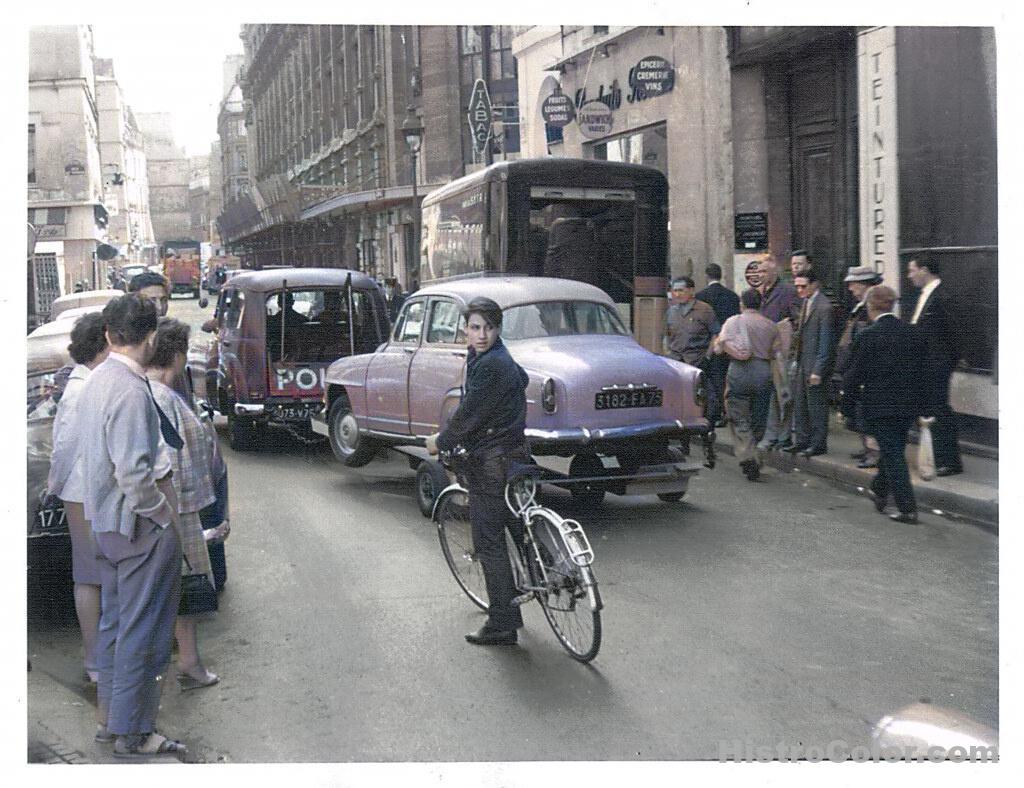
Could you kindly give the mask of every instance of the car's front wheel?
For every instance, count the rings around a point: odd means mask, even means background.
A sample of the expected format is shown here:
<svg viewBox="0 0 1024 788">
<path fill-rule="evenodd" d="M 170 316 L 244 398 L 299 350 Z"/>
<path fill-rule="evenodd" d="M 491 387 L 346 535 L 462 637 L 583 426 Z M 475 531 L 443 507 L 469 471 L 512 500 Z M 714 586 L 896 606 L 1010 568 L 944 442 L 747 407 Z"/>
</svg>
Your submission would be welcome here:
<svg viewBox="0 0 1024 788">
<path fill-rule="evenodd" d="M 363 467 L 373 459 L 380 447 L 378 442 L 361 434 L 347 397 L 341 396 L 331 406 L 328 419 L 330 445 L 337 459 L 348 467 Z"/>
</svg>

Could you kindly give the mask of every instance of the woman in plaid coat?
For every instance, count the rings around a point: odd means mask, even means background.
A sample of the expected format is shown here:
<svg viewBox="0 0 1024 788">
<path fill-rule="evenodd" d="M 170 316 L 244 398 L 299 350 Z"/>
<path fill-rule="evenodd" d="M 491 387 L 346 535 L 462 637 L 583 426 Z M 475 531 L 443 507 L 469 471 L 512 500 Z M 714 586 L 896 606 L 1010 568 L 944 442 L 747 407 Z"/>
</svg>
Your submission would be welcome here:
<svg viewBox="0 0 1024 788">
<path fill-rule="evenodd" d="M 178 499 L 180 538 L 185 559 L 182 563 L 182 574 L 206 574 L 213 586 L 214 580 L 199 512 L 215 500 L 212 465 L 213 451 L 210 434 L 189 404 L 172 386 L 185 369 L 190 327 L 177 320 L 163 317 L 158 327 L 154 352 L 147 371 L 155 401 L 177 430 L 184 444 L 178 451 L 162 443 L 162 449 L 169 453 L 173 472 L 172 479 Z M 183 690 L 210 686 L 218 682 L 220 677 L 206 669 L 200 660 L 197 638 L 197 616 L 178 616 L 175 626 L 175 634 L 178 644 L 178 681 Z"/>
</svg>

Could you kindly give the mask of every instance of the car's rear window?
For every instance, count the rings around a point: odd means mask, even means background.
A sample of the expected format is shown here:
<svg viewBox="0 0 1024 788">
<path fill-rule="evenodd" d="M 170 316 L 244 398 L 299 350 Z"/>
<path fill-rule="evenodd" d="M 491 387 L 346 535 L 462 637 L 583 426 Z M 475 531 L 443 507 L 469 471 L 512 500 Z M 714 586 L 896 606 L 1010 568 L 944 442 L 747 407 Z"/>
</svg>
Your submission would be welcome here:
<svg viewBox="0 0 1024 788">
<path fill-rule="evenodd" d="M 627 330 L 616 312 L 604 304 L 586 301 L 552 301 L 521 305 L 507 308 L 503 314 L 502 338 L 511 341 L 544 337 L 572 335 L 629 335 Z"/>
</svg>

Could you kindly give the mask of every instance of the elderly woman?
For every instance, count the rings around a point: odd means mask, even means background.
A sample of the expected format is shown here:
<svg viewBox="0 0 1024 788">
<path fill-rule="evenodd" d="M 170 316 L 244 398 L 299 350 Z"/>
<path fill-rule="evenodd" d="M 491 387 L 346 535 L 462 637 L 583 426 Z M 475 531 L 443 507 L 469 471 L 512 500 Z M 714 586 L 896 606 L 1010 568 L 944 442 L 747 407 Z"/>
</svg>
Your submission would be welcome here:
<svg viewBox="0 0 1024 788">
<path fill-rule="evenodd" d="M 83 638 L 84 668 L 90 682 L 96 683 L 98 676 L 95 649 L 100 613 L 100 578 L 95 542 L 90 522 L 85 519 L 83 507 L 83 487 L 79 415 L 87 409 L 79 407 L 79 394 L 91 371 L 105 359 L 109 353 L 102 314 L 97 312 L 86 314 L 77 320 L 72 330 L 68 350 L 75 364 L 67 380 L 57 408 L 52 435 L 53 446 L 47 492 L 62 499 L 69 527 L 72 545 L 72 568 L 75 606 Z"/>
<path fill-rule="evenodd" d="M 164 445 L 170 456 L 173 472 L 172 479 L 178 499 L 180 538 L 185 559 L 182 563 L 183 574 L 207 574 L 211 584 L 215 583 L 199 513 L 215 500 L 214 480 L 211 464 L 212 454 L 208 433 L 200 420 L 182 396 L 173 389 L 174 383 L 185 367 L 190 327 L 174 319 L 162 318 L 157 329 L 154 351 L 147 372 L 155 400 L 177 430 L 183 441 L 183 447 L 176 451 Z M 179 615 L 175 625 L 175 635 L 178 645 L 178 680 L 182 689 L 187 690 L 210 686 L 218 682 L 220 677 L 203 667 L 198 650 L 196 616 Z"/>
</svg>

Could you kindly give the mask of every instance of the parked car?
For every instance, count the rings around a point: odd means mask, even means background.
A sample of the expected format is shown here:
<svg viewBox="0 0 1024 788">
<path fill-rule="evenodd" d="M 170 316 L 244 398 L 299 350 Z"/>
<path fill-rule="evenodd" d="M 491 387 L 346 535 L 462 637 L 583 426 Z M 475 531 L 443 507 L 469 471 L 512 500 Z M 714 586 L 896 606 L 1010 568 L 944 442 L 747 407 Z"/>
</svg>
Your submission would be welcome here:
<svg viewBox="0 0 1024 788">
<path fill-rule="evenodd" d="M 49 322 L 39 327 L 27 336 L 27 459 L 26 472 L 27 494 L 27 558 L 30 577 L 50 585 L 64 587 L 70 585 L 70 535 L 62 503 L 59 499 L 46 495 L 52 449 L 52 428 L 56 413 L 55 390 L 55 374 L 71 360 L 67 350 L 75 320 L 68 319 Z"/>
<path fill-rule="evenodd" d="M 369 462 L 383 446 L 423 446 L 425 437 L 445 425 L 460 401 L 465 372 L 464 306 L 477 295 L 494 299 L 505 310 L 502 337 L 514 359 L 529 373 L 527 427 L 526 433 L 533 455 L 570 457 L 569 478 L 591 479 L 587 484 L 567 485 L 576 496 L 595 503 L 608 491 L 623 493 L 656 492 L 673 501 L 681 497 L 695 468 L 677 467 L 665 477 L 643 473 L 646 466 L 679 464 L 680 456 L 671 444 L 688 445 L 690 436 L 708 436 L 711 430 L 705 417 L 701 373 L 695 367 L 648 352 L 633 339 L 609 296 L 596 286 L 564 279 L 532 277 L 479 277 L 454 279 L 420 289 L 406 299 L 388 342 L 374 352 L 338 360 L 327 369 L 324 408 L 315 419 L 314 430 L 328 435 L 335 454 L 346 466 L 357 467 Z"/>
<path fill-rule="evenodd" d="M 79 292 L 61 296 L 53 300 L 50 312 L 50 320 L 55 320 L 59 318 L 68 310 L 93 306 L 97 306 L 102 309 L 108 302 L 114 298 L 124 295 L 124 291 L 117 289 L 103 289 Z"/>
<path fill-rule="evenodd" d="M 202 327 L 216 337 L 198 339 L 189 350 L 188 373 L 195 396 L 228 417 L 230 445 L 237 450 L 252 450 L 261 444 L 261 433 L 266 427 L 308 428 L 311 414 L 323 407 L 323 376 L 329 363 L 341 357 L 371 351 L 387 339 L 389 324 L 383 296 L 375 281 L 362 273 L 341 269 L 307 268 L 283 268 L 271 270 L 242 272 L 227 279 L 220 292 L 213 318 Z"/>
</svg>

